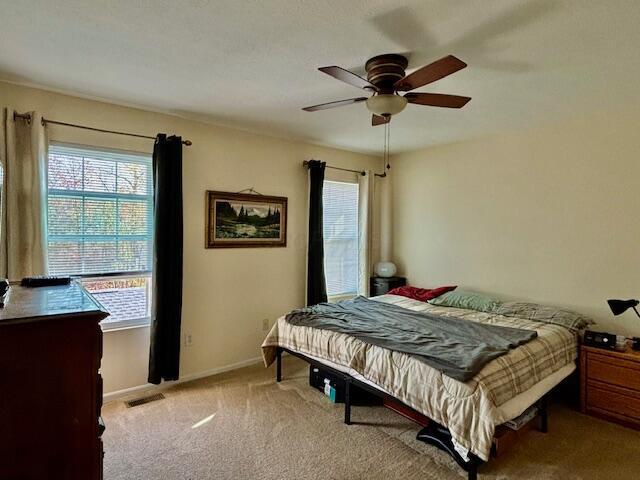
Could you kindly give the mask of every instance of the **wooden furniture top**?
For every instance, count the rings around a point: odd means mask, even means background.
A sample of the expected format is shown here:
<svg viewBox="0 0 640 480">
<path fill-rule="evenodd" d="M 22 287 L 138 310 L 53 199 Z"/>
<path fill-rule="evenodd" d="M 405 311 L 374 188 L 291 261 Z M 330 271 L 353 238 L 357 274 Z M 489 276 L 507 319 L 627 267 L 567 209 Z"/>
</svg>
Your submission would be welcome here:
<svg viewBox="0 0 640 480">
<path fill-rule="evenodd" d="M 611 350 L 588 346 L 582 345 L 581 348 L 585 353 L 592 353 L 602 355 L 608 357 L 636 362 L 640 363 L 640 351 L 636 351 L 631 349 L 630 345 L 627 345 L 626 351 L 621 351 Z"/>
<path fill-rule="evenodd" d="M 6 295 L 4 308 L 0 308 L 0 326 L 30 321 L 46 320 L 62 316 L 87 316 L 104 318 L 108 315 L 108 311 L 90 295 L 83 288 L 79 283 L 73 281 L 70 285 L 30 288 L 17 285 L 12 285 Z"/>
</svg>

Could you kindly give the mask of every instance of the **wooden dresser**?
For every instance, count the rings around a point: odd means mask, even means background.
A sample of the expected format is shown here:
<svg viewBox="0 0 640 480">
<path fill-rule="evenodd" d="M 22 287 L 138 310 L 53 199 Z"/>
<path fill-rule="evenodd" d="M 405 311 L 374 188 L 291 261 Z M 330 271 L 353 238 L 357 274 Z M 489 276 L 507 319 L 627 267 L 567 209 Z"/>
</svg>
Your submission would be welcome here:
<svg viewBox="0 0 640 480">
<path fill-rule="evenodd" d="M 102 400 L 102 381 L 99 372 L 102 350 L 102 334 L 99 322 L 109 314 L 79 284 L 66 286 L 27 288 L 13 285 L 5 298 L 5 307 L 0 310 L 0 479 L 25 480 L 60 479 L 97 480 L 102 478 L 102 442 L 100 437 L 104 428 L 100 419 Z"/>
<path fill-rule="evenodd" d="M 581 366 L 581 406 L 582 412 L 602 418 L 634 428 L 640 429 L 640 352 L 631 350 L 629 346 L 625 352 L 612 351 L 585 346 L 581 346 L 580 362 Z"/>
</svg>

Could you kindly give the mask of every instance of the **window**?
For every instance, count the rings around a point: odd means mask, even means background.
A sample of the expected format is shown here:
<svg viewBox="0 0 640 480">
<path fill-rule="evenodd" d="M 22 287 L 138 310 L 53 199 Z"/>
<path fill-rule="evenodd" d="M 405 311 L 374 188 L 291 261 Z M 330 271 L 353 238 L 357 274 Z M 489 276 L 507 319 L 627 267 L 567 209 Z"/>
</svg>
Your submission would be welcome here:
<svg viewBox="0 0 640 480">
<path fill-rule="evenodd" d="M 359 255 L 358 240 L 358 184 L 329 181 L 325 181 L 323 188 L 323 225 L 325 264 L 325 272 L 328 296 L 356 295 L 358 288 Z"/>
<path fill-rule="evenodd" d="M 49 273 L 53 275 L 81 275 L 83 285 L 112 313 L 103 323 L 104 328 L 114 328 L 148 323 L 150 312 L 153 207 L 152 166 L 150 155 L 58 144 L 51 144 L 49 150 L 48 181 L 48 251 Z"/>
</svg>

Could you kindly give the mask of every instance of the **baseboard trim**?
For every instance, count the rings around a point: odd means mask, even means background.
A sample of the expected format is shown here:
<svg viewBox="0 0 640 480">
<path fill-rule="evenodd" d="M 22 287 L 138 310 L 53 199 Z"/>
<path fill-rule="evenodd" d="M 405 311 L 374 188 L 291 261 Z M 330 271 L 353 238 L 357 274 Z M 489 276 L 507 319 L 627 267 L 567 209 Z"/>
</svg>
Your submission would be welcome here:
<svg viewBox="0 0 640 480">
<path fill-rule="evenodd" d="M 179 384 L 219 374 L 257 364 L 262 362 L 262 357 L 255 357 L 250 359 L 220 367 L 200 372 L 185 375 L 176 381 L 164 382 L 159 385 L 155 385 L 149 383 L 128 388 L 106 393 L 103 396 L 103 403 L 107 403 L 116 400 L 122 399 L 134 395 L 138 395 L 142 392 L 155 392 L 166 389 Z"/>
</svg>

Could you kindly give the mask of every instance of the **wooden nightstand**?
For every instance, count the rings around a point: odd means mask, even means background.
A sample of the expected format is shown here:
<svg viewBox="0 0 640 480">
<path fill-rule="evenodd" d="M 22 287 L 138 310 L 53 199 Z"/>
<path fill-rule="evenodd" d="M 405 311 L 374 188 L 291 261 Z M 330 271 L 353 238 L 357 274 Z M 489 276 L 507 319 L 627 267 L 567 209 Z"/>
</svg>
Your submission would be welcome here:
<svg viewBox="0 0 640 480">
<path fill-rule="evenodd" d="M 580 352 L 581 411 L 585 413 L 602 418 L 634 428 L 640 429 L 640 352 L 631 350 L 629 346 L 625 352 L 612 351 L 591 347 L 581 346 Z"/>
</svg>

